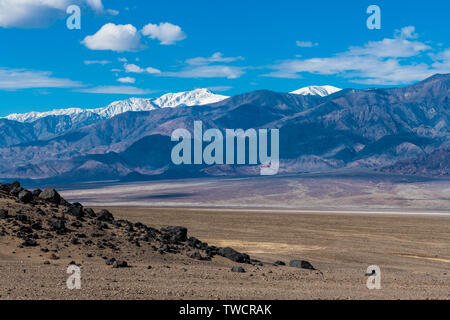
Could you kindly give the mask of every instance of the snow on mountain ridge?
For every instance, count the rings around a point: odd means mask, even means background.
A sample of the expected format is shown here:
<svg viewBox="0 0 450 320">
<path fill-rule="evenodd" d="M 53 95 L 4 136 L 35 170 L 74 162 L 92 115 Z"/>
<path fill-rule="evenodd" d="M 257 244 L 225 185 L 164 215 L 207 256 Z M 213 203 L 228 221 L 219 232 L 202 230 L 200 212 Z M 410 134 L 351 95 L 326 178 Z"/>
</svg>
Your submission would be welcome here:
<svg viewBox="0 0 450 320">
<path fill-rule="evenodd" d="M 334 93 L 342 90 L 342 89 L 332 86 L 327 85 L 323 86 L 310 86 L 306 87 L 290 92 L 291 94 L 310 95 L 318 95 L 323 97 Z"/>
<path fill-rule="evenodd" d="M 228 98 L 228 96 L 219 95 L 213 94 L 210 90 L 202 88 L 204 89 L 197 89 L 189 92 L 171 93 L 166 94 L 154 100 L 153 103 L 161 107 L 169 107 L 186 106 L 203 105 L 218 102 L 224 100 Z"/>
<path fill-rule="evenodd" d="M 9 115 L 3 118 L 20 122 L 25 122 L 29 123 L 48 116 L 59 116 L 64 115 L 69 116 L 76 123 L 79 118 L 84 120 L 90 116 L 100 117 L 102 119 L 107 119 L 128 111 L 149 111 L 157 109 L 169 107 L 171 108 L 185 106 L 203 105 L 220 101 L 229 97 L 212 93 L 209 89 L 196 89 L 192 91 L 173 93 L 169 93 L 155 99 L 145 98 L 131 98 L 110 103 L 108 106 L 94 109 L 69 108 L 65 109 L 59 109 L 43 112 L 15 113 Z"/>
</svg>

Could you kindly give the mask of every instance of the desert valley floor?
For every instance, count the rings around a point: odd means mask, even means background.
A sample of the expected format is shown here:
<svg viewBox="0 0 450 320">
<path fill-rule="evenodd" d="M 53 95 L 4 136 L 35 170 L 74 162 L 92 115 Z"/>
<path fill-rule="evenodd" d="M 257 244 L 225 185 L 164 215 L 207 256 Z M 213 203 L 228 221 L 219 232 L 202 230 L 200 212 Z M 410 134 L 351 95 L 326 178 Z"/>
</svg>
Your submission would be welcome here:
<svg viewBox="0 0 450 320">
<path fill-rule="evenodd" d="M 0 299 L 34 298 L 45 299 L 285 299 L 450 299 L 450 217 L 448 193 L 449 184 L 444 181 L 400 184 L 388 182 L 376 182 L 362 190 L 348 182 L 340 181 L 339 186 L 345 185 L 355 190 L 351 197 L 370 198 L 368 190 L 388 184 L 391 188 L 377 194 L 389 195 L 405 208 L 372 197 L 373 203 L 355 202 L 355 207 L 330 212 L 332 200 L 324 198 L 325 206 L 303 210 L 266 208 L 258 209 L 209 207 L 197 208 L 186 206 L 168 207 L 129 205 L 112 205 L 93 206 L 95 211 L 106 208 L 118 219 L 137 221 L 158 228 L 171 225 L 187 226 L 189 236 L 194 236 L 211 245 L 222 247 L 231 247 L 261 261 L 262 265 L 240 264 L 216 255 L 211 261 L 194 260 L 183 254 L 140 253 L 143 249 L 130 248 L 120 253 L 131 264 L 130 268 L 115 269 L 108 266 L 100 253 L 87 257 L 83 249 L 70 247 L 59 250 L 59 260 L 49 260 L 50 254 L 31 248 L 18 249 L 18 242 L 0 238 Z M 94 190 L 85 189 L 77 191 L 66 190 L 60 193 L 69 201 L 77 200 L 92 205 L 95 199 L 105 199 L 108 203 L 121 198 L 100 188 L 94 197 Z M 163 194 L 165 199 L 176 199 L 169 194 L 181 192 L 164 189 L 164 184 L 141 183 L 125 189 L 124 185 L 113 187 L 113 191 L 121 189 L 125 194 L 139 185 L 145 190 L 144 184 L 154 191 L 140 197 L 149 199 L 151 193 L 159 203 Z M 67 266 L 71 260 L 82 266 L 82 290 L 67 290 Z M 381 290 L 368 290 L 366 286 L 366 270 L 371 264 L 381 267 Z M 318 270 L 308 270 L 273 265 L 276 260 L 287 262 L 294 259 L 308 260 Z M 229 270 L 236 265 L 242 266 L 246 272 L 237 274 Z M 310 197 L 306 204 L 313 201 L 306 187 L 298 188 Z M 412 210 L 407 201 L 413 201 L 418 209 Z M 230 197 L 230 203 L 241 205 L 237 199 Z M 192 194 L 195 189 L 191 187 L 184 192 Z M 351 202 L 341 195 L 338 199 Z M 212 195 L 219 196 L 217 191 L 211 191 Z M 274 206 L 282 207 L 272 199 Z"/>
</svg>

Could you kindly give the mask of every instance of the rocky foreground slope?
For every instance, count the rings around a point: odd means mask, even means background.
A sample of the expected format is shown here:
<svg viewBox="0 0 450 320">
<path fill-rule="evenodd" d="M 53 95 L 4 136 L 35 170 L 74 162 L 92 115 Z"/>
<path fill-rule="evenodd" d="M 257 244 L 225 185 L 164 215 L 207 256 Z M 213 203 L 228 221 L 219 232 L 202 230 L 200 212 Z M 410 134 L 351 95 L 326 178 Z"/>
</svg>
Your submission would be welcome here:
<svg viewBox="0 0 450 320">
<path fill-rule="evenodd" d="M 3 238 L 17 242 L 18 249 L 33 247 L 38 248 L 44 253 L 50 254 L 50 259 L 58 259 L 58 252 L 77 249 L 89 259 L 95 256 L 104 258 L 106 263 L 115 268 L 127 267 L 134 262 L 128 259 L 138 259 L 150 251 L 156 254 L 183 254 L 193 259 L 202 260 L 212 260 L 217 254 L 238 263 L 261 265 L 260 261 L 251 259 L 249 255 L 238 252 L 229 247 L 223 248 L 212 246 L 195 238 L 187 236 L 187 228 L 180 226 L 170 226 L 157 229 L 139 222 L 133 222 L 126 220 L 116 220 L 109 210 L 102 210 L 96 213 L 93 209 L 84 207 L 79 203 L 70 203 L 63 199 L 56 190 L 49 188 L 42 190 L 38 189 L 31 192 L 21 187 L 17 181 L 11 184 L 0 184 L 0 244 Z M 293 261 L 291 266 L 307 269 L 314 269 L 307 261 Z M 231 271 L 240 272 L 245 271 L 242 267 L 236 267 Z M 279 265 L 285 264 L 279 261 Z"/>
</svg>

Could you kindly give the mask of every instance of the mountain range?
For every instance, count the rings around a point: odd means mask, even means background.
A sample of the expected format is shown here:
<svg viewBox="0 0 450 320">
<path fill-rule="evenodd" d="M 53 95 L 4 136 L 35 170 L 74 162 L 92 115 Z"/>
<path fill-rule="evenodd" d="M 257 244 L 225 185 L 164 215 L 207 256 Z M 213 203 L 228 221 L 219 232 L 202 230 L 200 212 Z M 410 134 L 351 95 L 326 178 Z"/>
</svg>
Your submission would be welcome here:
<svg viewBox="0 0 450 320">
<path fill-rule="evenodd" d="M 445 150 L 450 147 L 450 74 L 434 76 L 412 85 L 400 88 L 349 89 L 329 91 L 309 88 L 297 90 L 296 94 L 261 90 L 230 97 L 218 96 L 204 89 L 194 90 L 193 99 L 185 99 L 190 93 L 171 94 L 155 99 L 131 99 L 114 103 L 103 109 L 84 110 L 67 114 L 36 115 L 32 116 L 16 115 L 0 120 L 0 177 L 6 179 L 47 179 L 59 181 L 128 180 L 180 177 L 219 176 L 235 176 L 259 174 L 259 168 L 245 165 L 237 166 L 221 165 L 209 166 L 197 165 L 175 166 L 170 162 L 170 151 L 174 143 L 170 141 L 171 132 L 179 127 L 192 131 L 194 121 L 201 119 L 205 128 L 243 128 L 276 128 L 280 130 L 280 173 L 290 173 L 335 170 L 345 168 L 380 168 L 393 166 L 400 161 L 422 157 L 440 149 Z M 83 115 L 83 121 L 71 120 L 76 115 Z"/>
<path fill-rule="evenodd" d="M 310 86 L 299 89 L 291 92 L 292 94 L 311 95 L 318 95 L 323 97 L 337 92 L 342 90 L 342 89 L 334 87 L 335 86 L 324 85 L 326 86 Z"/>
</svg>

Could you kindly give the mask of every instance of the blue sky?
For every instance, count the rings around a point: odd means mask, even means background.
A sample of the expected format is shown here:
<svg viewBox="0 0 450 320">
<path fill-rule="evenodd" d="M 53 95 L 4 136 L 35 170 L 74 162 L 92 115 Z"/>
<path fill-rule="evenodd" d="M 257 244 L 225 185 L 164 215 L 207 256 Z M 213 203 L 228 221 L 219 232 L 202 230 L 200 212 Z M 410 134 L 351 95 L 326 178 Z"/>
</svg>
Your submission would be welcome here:
<svg viewBox="0 0 450 320">
<path fill-rule="evenodd" d="M 450 50 L 448 17 L 450 2 L 445 0 L 413 1 L 337 1 L 333 0 L 311 1 L 267 1 L 263 0 L 217 1 L 71 0 L 22 0 L 20 6 L 15 0 L 6 0 L 0 3 L 0 38 L 3 44 L 0 53 L 0 117 L 15 112 L 42 111 L 58 108 L 79 107 L 91 108 L 104 106 L 113 101 L 132 97 L 154 97 L 169 92 L 185 91 L 203 87 L 211 88 L 216 93 L 231 95 L 262 89 L 287 92 L 309 85 L 332 85 L 343 88 L 358 88 L 378 86 L 398 86 L 415 82 L 435 73 L 450 73 Z M 81 30 L 69 30 L 66 25 L 66 7 L 73 3 L 81 7 Z M 368 5 L 377 4 L 381 10 L 381 30 L 369 30 L 366 25 Z"/>
</svg>

